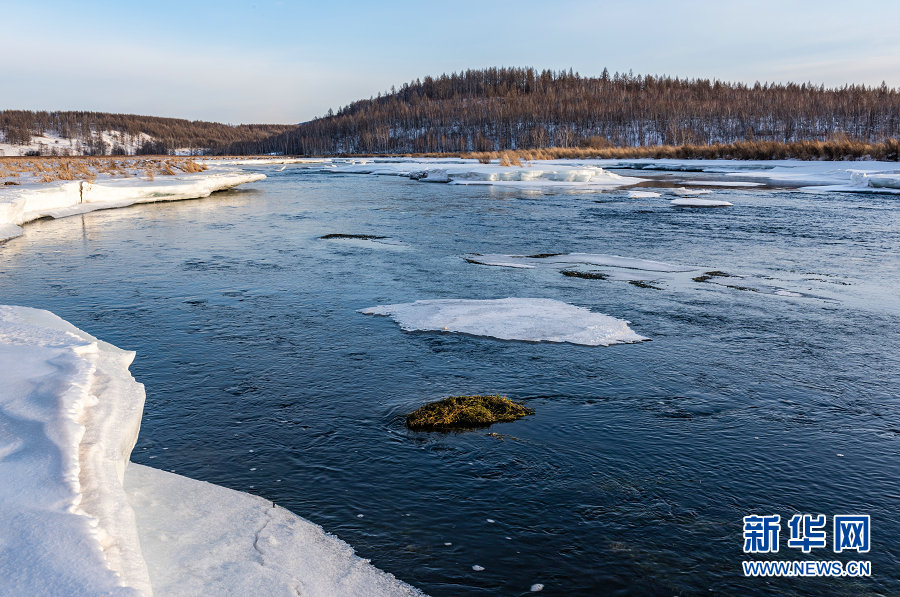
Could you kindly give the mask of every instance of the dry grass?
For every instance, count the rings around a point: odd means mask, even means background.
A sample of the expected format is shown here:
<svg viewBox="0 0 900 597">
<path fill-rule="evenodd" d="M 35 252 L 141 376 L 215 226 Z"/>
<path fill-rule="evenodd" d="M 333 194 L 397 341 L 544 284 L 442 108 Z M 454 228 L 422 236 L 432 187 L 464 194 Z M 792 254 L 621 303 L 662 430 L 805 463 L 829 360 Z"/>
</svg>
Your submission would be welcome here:
<svg viewBox="0 0 900 597">
<path fill-rule="evenodd" d="M 600 143 L 592 144 L 601 146 L 561 147 L 485 152 L 404 154 L 408 157 L 457 157 L 475 159 L 482 163 L 496 161 L 502 165 L 518 165 L 523 161 L 561 159 L 621 159 L 634 158 L 671 159 L 724 159 L 757 160 L 793 159 L 806 160 L 855 160 L 870 159 L 886 161 L 900 161 L 900 139 L 889 139 L 880 143 L 866 143 L 838 136 L 826 141 L 799 141 L 795 142 L 749 141 L 703 145 L 670 145 L 627 147 L 604 146 Z"/>
<path fill-rule="evenodd" d="M 8 186 L 29 182 L 45 182 L 81 180 L 93 182 L 99 177 L 115 178 L 120 177 L 143 176 L 152 181 L 156 175 L 170 176 L 180 173 L 197 173 L 205 171 L 208 167 L 190 158 L 166 157 L 111 157 L 10 157 L 0 158 L 0 185 Z"/>
</svg>

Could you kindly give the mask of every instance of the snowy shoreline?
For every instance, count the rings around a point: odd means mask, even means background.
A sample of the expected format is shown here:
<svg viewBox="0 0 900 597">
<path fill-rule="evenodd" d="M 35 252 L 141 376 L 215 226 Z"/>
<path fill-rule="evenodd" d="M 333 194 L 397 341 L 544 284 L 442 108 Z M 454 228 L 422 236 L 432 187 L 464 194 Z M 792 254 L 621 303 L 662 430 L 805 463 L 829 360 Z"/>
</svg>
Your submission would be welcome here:
<svg viewBox="0 0 900 597">
<path fill-rule="evenodd" d="M 265 499 L 128 462 L 138 435 L 145 397 L 144 388 L 128 372 L 135 354 L 97 339 L 46 310 L 0 305 L 0 380 L 5 388 L 0 400 L 0 535 L 17 540 L 0 542 L 0 594 L 153 595 L 183 594 L 350 595 L 422 595 L 419 591 L 357 557 L 350 546 L 316 526 Z"/>
<path fill-rule="evenodd" d="M 844 192 L 883 193 L 900 193 L 900 164 L 893 162 L 865 161 L 737 160 L 693 159 L 571 159 L 535 160 L 517 165 L 501 165 L 497 159 L 488 164 L 467 158 L 418 158 L 396 157 L 347 158 L 333 157 L 309 165 L 311 169 L 330 173 L 399 176 L 422 182 L 474 185 L 490 185 L 520 188 L 564 190 L 568 188 L 581 188 L 601 191 L 621 189 L 645 182 L 641 191 L 631 191 L 634 198 L 648 198 L 652 182 L 645 177 L 663 174 L 679 174 L 685 177 L 683 184 L 729 188 L 775 186 L 783 186 L 813 193 Z M 610 170 L 631 171 L 642 178 L 615 173 Z M 739 180 L 709 180 L 710 174 Z"/>
<path fill-rule="evenodd" d="M 145 178 L 105 178 L 93 182 L 82 180 L 48 183 L 31 183 L 9 187 L 0 187 L 0 242 L 23 235 L 22 224 L 45 217 L 60 218 L 105 209 L 124 207 L 141 203 L 183 200 L 208 197 L 212 193 L 233 188 L 239 185 L 266 179 L 264 174 L 247 172 L 236 169 L 212 169 L 201 173 L 157 177 L 152 180 Z"/>
</svg>

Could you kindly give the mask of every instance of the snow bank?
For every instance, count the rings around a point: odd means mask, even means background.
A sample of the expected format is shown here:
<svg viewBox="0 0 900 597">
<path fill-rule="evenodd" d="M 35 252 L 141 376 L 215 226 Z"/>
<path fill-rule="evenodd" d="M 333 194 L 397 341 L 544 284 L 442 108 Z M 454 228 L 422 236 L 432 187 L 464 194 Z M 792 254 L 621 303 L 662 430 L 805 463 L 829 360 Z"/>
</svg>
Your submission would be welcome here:
<svg viewBox="0 0 900 597">
<path fill-rule="evenodd" d="M 7 595 L 323 595 L 421 595 L 418 591 L 356 556 L 350 547 L 320 528 L 261 498 L 128 463 L 138 433 L 145 392 L 127 370 L 135 355 L 92 337 L 49 312 L 25 307 L 0 306 L 0 505 L 0 594 Z"/>
<path fill-rule="evenodd" d="M 521 188 L 544 188 L 562 190 L 567 188 L 607 190 L 635 185 L 648 179 L 620 175 L 609 170 L 615 169 L 685 173 L 685 184 L 718 187 L 757 187 L 765 185 L 798 187 L 811 192 L 832 192 L 836 191 L 900 193 L 900 171 L 896 162 L 768 160 L 764 161 L 732 160 L 622 159 L 570 159 L 529 161 L 520 166 L 501 166 L 497 161 L 487 164 L 464 158 L 324 158 L 320 159 L 271 157 L 227 160 L 207 160 L 207 164 L 254 165 L 289 163 L 322 172 L 398 176 L 424 182 L 477 185 L 511 186 Z M 709 190 L 684 188 L 673 192 L 691 196 L 710 192 Z M 649 198 L 648 191 L 634 190 L 635 198 Z M 718 180 L 711 180 L 701 173 L 720 175 Z M 696 173 L 698 180 L 691 180 L 691 173 Z M 728 180 L 731 176 L 744 180 Z"/>
<path fill-rule="evenodd" d="M 727 201 L 721 200 L 694 198 L 695 197 L 683 197 L 669 201 L 671 205 L 681 207 L 721 207 L 732 206 L 733 204 Z"/>
<path fill-rule="evenodd" d="M 377 306 L 360 310 L 364 314 L 390 316 L 405 331 L 449 331 L 508 340 L 563 342 L 592 346 L 639 342 L 649 339 L 635 333 L 628 326 L 629 322 L 552 299 L 530 298 L 507 298 L 490 300 L 450 299 L 422 300 L 410 303 Z"/>
<path fill-rule="evenodd" d="M 643 179 L 618 175 L 593 164 L 559 161 L 536 161 L 520 166 L 502 166 L 497 163 L 483 164 L 473 160 L 399 159 L 360 159 L 346 160 L 334 159 L 322 170 L 333 173 L 344 173 L 401 176 L 424 182 L 436 182 L 453 184 L 511 186 L 532 188 L 539 187 L 582 187 L 608 189 L 632 185 L 643 181 Z"/>
<path fill-rule="evenodd" d="M 49 183 L 45 184 L 35 183 L 12 187 L 0 187 L 0 241 L 19 236 L 22 232 L 19 227 L 24 223 L 43 217 L 58 218 L 103 209 L 122 207 L 140 203 L 190 199 L 206 197 L 214 192 L 232 188 L 239 185 L 264 179 L 264 174 L 243 172 L 236 170 L 215 170 L 202 173 L 173 176 L 159 176 L 152 180 L 144 178 L 105 179 L 94 182 L 80 181 Z"/>
<path fill-rule="evenodd" d="M 534 255 L 530 256 L 522 255 L 488 254 L 470 254 L 463 256 L 467 261 L 478 264 L 496 266 L 520 268 L 531 268 L 543 266 L 566 266 L 579 264 L 612 267 L 657 272 L 689 272 L 697 268 L 656 261 L 611 255 L 587 253 L 562 253 L 556 254 Z"/>
<path fill-rule="evenodd" d="M 209 158 L 199 160 L 209 166 L 226 165 L 268 165 L 291 164 L 319 164 L 330 160 L 322 158 L 301 158 L 279 157 L 258 157 L 254 158 L 218 159 Z"/>
<path fill-rule="evenodd" d="M 49 312 L 22 307 L 0 306 L 0 404 L 0 502 L 0 593 L 44 595 L 134 595 L 151 593 L 149 575 L 141 553 L 133 512 L 128 505 L 122 485 L 124 469 L 138 433 L 144 399 L 143 387 L 127 373 L 134 354 L 97 340 Z"/>
</svg>

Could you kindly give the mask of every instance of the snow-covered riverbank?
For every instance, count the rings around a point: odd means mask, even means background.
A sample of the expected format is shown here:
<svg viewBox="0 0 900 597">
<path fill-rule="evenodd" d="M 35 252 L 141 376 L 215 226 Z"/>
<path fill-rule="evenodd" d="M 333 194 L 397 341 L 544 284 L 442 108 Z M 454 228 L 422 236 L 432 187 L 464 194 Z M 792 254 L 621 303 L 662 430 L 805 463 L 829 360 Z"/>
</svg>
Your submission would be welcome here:
<svg viewBox="0 0 900 597">
<path fill-rule="evenodd" d="M 473 159 L 453 158 L 397 158 L 327 158 L 308 167 L 333 173 L 401 176 L 424 182 L 439 182 L 453 184 L 511 186 L 523 188 L 586 188 L 598 190 L 612 190 L 646 182 L 646 178 L 619 175 L 609 170 L 629 170 L 638 175 L 658 177 L 663 173 L 683 175 L 686 183 L 704 187 L 750 187 L 763 185 L 796 187 L 808 192 L 861 192 L 900 193 L 900 164 L 894 162 L 860 161 L 742 160 L 638 159 L 577 159 L 535 160 L 517 165 L 501 165 L 496 159 L 488 165 Z M 710 175 L 721 177 L 710 181 Z"/>
<path fill-rule="evenodd" d="M 93 182 L 80 180 L 48 183 L 26 183 L 21 185 L 0 187 L 0 242 L 23 234 L 21 226 L 30 221 L 45 217 L 58 218 L 103 209 L 123 207 L 139 203 L 181 200 L 207 197 L 214 192 L 265 179 L 265 174 L 246 172 L 236 169 L 211 169 L 206 172 L 149 178 L 102 178 Z"/>
<path fill-rule="evenodd" d="M 357 557 L 349 546 L 316 526 L 264 499 L 128 462 L 137 437 L 145 398 L 144 389 L 127 370 L 135 355 L 95 338 L 49 312 L 25 307 L 0 306 L 0 456 L 0 594 L 67 595 L 420 595 L 419 591 Z"/>
</svg>

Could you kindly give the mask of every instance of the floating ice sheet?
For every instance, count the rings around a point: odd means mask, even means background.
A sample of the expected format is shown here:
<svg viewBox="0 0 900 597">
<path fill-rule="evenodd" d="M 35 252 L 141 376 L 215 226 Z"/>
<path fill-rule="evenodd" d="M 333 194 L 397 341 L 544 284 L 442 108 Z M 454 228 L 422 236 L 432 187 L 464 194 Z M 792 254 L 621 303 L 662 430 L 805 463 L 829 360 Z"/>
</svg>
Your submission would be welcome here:
<svg viewBox="0 0 900 597">
<path fill-rule="evenodd" d="M 697 268 L 656 261 L 626 257 L 615 255 L 584 253 L 560 253 L 562 254 L 526 255 L 484 254 L 468 254 L 463 257 L 471 263 L 494 266 L 521 268 L 532 268 L 544 266 L 558 267 L 580 264 L 657 272 L 684 272 L 693 271 Z"/>
<path fill-rule="evenodd" d="M 685 197 L 707 194 L 713 192 L 709 190 L 680 187 L 669 189 L 673 194 Z"/>
<path fill-rule="evenodd" d="M 405 331 L 436 331 L 457 332 L 508 340 L 562 342 L 592 346 L 639 342 L 648 339 L 631 330 L 626 321 L 556 300 L 543 298 L 506 298 L 493 300 L 449 299 L 422 300 L 411 303 L 382 305 L 360 310 L 364 314 L 391 316 Z"/>
<path fill-rule="evenodd" d="M 656 198 L 662 195 L 658 192 L 637 190 L 631 190 L 627 192 L 629 198 Z"/>
<path fill-rule="evenodd" d="M 355 554 L 350 546 L 313 523 L 303 519 L 263 498 L 132 463 L 126 472 L 125 488 L 137 519 L 142 547 L 156 595 L 302 595 L 308 597 L 412 597 L 423 595 L 419 591 L 373 566 Z"/>
<path fill-rule="evenodd" d="M 711 199 L 705 199 L 690 197 L 683 197 L 669 201 L 671 205 L 679 207 L 723 207 L 732 206 L 733 204 L 727 201 Z"/>
</svg>

